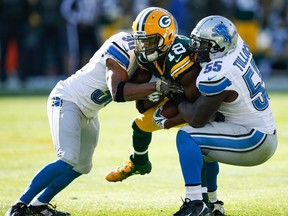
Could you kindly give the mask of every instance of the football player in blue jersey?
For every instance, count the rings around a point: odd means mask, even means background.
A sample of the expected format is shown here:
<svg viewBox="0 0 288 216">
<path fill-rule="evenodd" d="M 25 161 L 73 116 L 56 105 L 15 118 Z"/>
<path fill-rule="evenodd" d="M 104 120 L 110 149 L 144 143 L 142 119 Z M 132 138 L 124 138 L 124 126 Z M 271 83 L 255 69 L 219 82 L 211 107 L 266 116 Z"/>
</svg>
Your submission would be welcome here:
<svg viewBox="0 0 288 216">
<path fill-rule="evenodd" d="M 255 166 L 263 163 L 272 157 L 277 147 L 276 126 L 265 85 L 248 46 L 240 37 L 234 24 L 223 16 L 209 16 L 202 19 L 191 33 L 191 48 L 194 61 L 201 62 L 202 69 L 197 79 L 196 84 L 201 94 L 194 103 L 188 101 L 181 98 L 176 99 L 179 111 L 189 125 L 179 129 L 176 140 L 180 163 L 185 183 L 186 197 L 179 211 L 173 215 L 178 216 L 203 216 L 210 215 L 204 208 L 205 204 L 202 200 L 201 179 L 201 169 L 203 165 L 203 154 L 206 161 L 210 161 L 213 166 L 218 167 L 218 162 L 240 166 Z M 225 122 L 209 121 L 218 110 L 225 115 Z M 214 194 L 216 198 L 217 176 L 210 176 L 210 186 L 215 188 Z"/>
<path fill-rule="evenodd" d="M 140 84 L 130 83 L 129 80 L 135 72 L 138 67 L 134 51 L 135 45 L 130 33 L 120 32 L 108 39 L 84 67 L 80 69 L 74 74 L 65 80 L 59 81 L 50 94 L 47 105 L 48 116 L 50 125 L 53 142 L 57 156 L 57 160 L 43 167 L 34 177 L 24 192 L 10 209 L 6 212 L 5 216 L 46 215 L 52 216 L 55 215 L 60 216 L 71 215 L 67 212 L 62 212 L 58 211 L 49 204 L 52 199 L 75 179 L 84 174 L 88 174 L 92 168 L 92 157 L 98 141 L 99 133 L 99 129 L 98 112 L 113 100 L 117 102 L 122 102 L 134 100 L 142 98 L 156 91 L 162 94 L 169 94 L 169 92 L 174 92 L 183 91 L 178 86 L 168 81 L 162 80 Z"/>
</svg>

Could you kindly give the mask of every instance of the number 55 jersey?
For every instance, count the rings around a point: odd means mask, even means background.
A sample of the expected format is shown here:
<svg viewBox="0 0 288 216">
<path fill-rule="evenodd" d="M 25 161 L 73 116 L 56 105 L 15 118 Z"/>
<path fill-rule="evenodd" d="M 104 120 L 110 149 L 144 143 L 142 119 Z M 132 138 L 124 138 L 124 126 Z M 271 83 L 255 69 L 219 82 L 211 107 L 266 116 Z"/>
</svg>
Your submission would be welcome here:
<svg viewBox="0 0 288 216">
<path fill-rule="evenodd" d="M 232 102 L 223 102 L 218 110 L 225 115 L 225 122 L 229 122 L 237 124 L 240 124 L 249 128 L 254 128 L 264 133 L 271 134 L 274 132 L 276 126 L 270 105 L 270 100 L 266 91 L 264 82 L 261 77 L 261 75 L 257 67 L 247 44 L 246 44 L 239 35 L 236 49 L 224 56 L 213 60 L 207 63 L 202 63 L 202 69 L 197 79 L 196 84 L 199 90 L 203 95 L 208 96 L 216 95 L 226 90 L 232 90 L 237 92 L 238 96 L 236 100 Z"/>
</svg>

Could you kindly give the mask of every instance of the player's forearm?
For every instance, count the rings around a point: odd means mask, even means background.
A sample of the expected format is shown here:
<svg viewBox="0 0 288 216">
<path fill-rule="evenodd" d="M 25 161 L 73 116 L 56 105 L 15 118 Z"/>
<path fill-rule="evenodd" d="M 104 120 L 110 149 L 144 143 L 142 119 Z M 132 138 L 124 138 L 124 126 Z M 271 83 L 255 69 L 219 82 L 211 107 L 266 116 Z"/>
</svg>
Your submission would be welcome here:
<svg viewBox="0 0 288 216">
<path fill-rule="evenodd" d="M 132 83 L 126 83 L 124 87 L 124 97 L 125 101 L 131 101 L 144 98 L 148 95 L 156 91 L 155 88 L 155 82 L 151 82 L 153 83 L 134 84 Z"/>
<path fill-rule="evenodd" d="M 212 114 L 210 113 L 212 112 L 208 111 L 207 107 L 201 105 L 203 104 L 199 103 L 197 103 L 198 101 L 194 102 L 196 103 L 187 102 L 189 101 L 185 101 L 180 104 L 179 103 L 178 109 L 183 119 L 190 125 L 195 128 L 203 127 L 210 119 Z"/>
<path fill-rule="evenodd" d="M 179 113 L 178 115 L 177 115 L 174 117 L 167 119 L 165 123 L 164 122 L 165 129 L 169 129 L 178 125 L 185 123 L 185 121 Z"/>
</svg>

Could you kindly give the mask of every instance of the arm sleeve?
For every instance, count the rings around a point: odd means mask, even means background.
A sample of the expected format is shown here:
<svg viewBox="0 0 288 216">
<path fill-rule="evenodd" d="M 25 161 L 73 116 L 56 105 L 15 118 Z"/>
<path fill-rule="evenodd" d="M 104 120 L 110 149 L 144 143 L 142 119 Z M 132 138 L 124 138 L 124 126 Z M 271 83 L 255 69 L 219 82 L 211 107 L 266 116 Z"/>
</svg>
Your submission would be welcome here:
<svg viewBox="0 0 288 216">
<path fill-rule="evenodd" d="M 231 81 L 227 78 L 226 77 L 222 77 L 221 79 L 213 81 L 214 82 L 204 81 L 200 81 L 198 84 L 198 88 L 202 95 L 209 96 L 220 94 L 223 91 L 229 86 L 231 85 Z"/>
</svg>

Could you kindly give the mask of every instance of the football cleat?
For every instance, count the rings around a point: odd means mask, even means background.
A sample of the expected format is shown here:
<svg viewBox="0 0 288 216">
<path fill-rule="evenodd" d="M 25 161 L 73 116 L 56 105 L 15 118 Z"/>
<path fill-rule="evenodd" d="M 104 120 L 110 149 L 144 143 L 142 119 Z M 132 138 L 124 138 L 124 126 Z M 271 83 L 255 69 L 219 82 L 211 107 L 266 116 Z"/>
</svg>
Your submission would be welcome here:
<svg viewBox="0 0 288 216">
<path fill-rule="evenodd" d="M 222 201 L 218 200 L 216 202 L 212 203 L 210 201 L 209 206 L 211 210 L 214 215 L 215 216 L 223 216 L 225 212 L 224 207 L 223 208 L 224 203 Z"/>
<path fill-rule="evenodd" d="M 180 210 L 174 214 L 172 215 L 177 216 L 213 216 L 212 212 L 210 210 L 207 206 L 204 201 L 198 200 L 191 201 L 190 199 L 186 198 L 181 207 L 180 206 Z"/>
<path fill-rule="evenodd" d="M 122 166 L 115 169 L 109 172 L 105 177 L 106 180 L 110 182 L 116 182 L 121 181 L 133 175 L 139 174 L 142 175 L 148 174 L 150 173 L 152 169 L 152 165 L 150 161 L 143 165 L 139 165 L 135 164 L 130 160 L 129 161 L 124 163 Z"/>
<path fill-rule="evenodd" d="M 51 205 L 53 204 L 49 204 L 47 205 L 35 206 L 29 205 L 29 206 L 26 212 L 26 216 L 70 216 L 70 213 L 66 212 L 57 211 L 56 208 L 56 206 Z"/>
<path fill-rule="evenodd" d="M 5 214 L 4 216 L 24 216 L 26 215 L 27 205 L 23 203 L 16 203 L 15 205 L 11 206 Z"/>
</svg>

